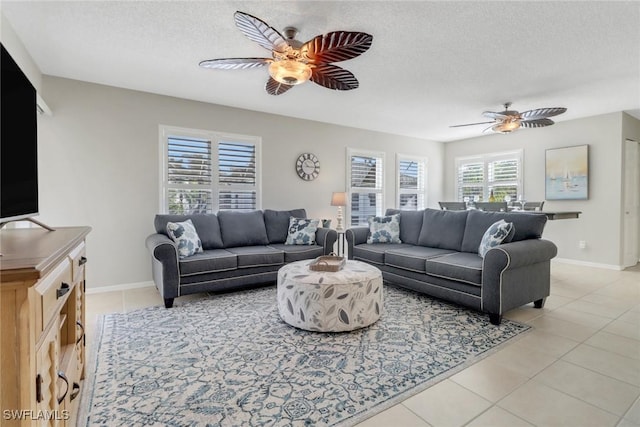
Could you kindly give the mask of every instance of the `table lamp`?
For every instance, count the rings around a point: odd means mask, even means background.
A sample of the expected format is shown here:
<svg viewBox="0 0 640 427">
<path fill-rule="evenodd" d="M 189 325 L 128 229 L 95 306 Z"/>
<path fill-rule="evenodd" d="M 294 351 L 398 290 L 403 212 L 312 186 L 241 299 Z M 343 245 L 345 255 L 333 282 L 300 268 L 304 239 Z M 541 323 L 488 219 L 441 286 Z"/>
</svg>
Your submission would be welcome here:
<svg viewBox="0 0 640 427">
<path fill-rule="evenodd" d="M 331 206 L 338 206 L 337 224 L 336 231 L 343 231 L 342 222 L 343 219 L 342 214 L 342 206 L 346 206 L 347 196 L 347 192 L 333 192 L 331 200 Z"/>
</svg>

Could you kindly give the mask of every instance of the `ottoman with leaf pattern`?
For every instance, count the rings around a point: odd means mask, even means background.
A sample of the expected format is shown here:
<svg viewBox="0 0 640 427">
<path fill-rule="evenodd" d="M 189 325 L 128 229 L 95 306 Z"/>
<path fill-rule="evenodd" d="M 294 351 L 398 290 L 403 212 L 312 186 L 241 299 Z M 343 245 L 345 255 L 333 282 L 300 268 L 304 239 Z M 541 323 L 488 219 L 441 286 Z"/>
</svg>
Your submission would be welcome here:
<svg viewBox="0 0 640 427">
<path fill-rule="evenodd" d="M 343 269 L 336 272 L 323 272 L 309 270 L 311 259 L 288 264 L 279 269 L 277 281 L 277 300 L 279 314 L 283 321 L 292 326 L 309 331 L 332 332 L 349 331 L 371 325 L 380 318 L 383 308 L 383 284 L 381 271 L 375 267 L 363 262 L 348 260 Z"/>
</svg>

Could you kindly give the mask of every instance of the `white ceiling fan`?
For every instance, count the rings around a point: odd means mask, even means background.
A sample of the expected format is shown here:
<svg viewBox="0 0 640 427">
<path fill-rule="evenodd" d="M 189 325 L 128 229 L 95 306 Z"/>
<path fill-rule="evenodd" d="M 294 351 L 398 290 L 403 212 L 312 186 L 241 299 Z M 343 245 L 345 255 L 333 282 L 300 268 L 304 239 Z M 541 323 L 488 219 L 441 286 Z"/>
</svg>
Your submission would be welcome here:
<svg viewBox="0 0 640 427">
<path fill-rule="evenodd" d="M 492 121 L 455 125 L 450 126 L 451 128 L 469 126 L 484 124 L 492 124 L 483 130 L 483 132 L 490 130 L 499 133 L 507 134 L 517 130 L 522 127 L 527 128 L 535 128 L 553 125 L 554 121 L 548 118 L 564 113 L 567 109 L 563 107 L 542 108 L 525 111 L 521 113 L 515 110 L 509 110 L 512 103 L 508 102 L 504 104 L 505 111 L 499 112 L 486 111 L 482 113 L 483 116 L 493 119 Z"/>
<path fill-rule="evenodd" d="M 206 60 L 199 63 L 201 67 L 227 70 L 246 69 L 267 66 L 270 76 L 265 87 L 268 94 L 275 95 L 283 94 L 294 86 L 310 80 L 319 85 L 333 90 L 351 90 L 359 87 L 359 82 L 351 72 L 331 63 L 354 58 L 368 50 L 371 45 L 373 37 L 366 33 L 358 32 L 336 31 L 323 35 L 319 35 L 304 43 L 294 39 L 298 31 L 295 27 L 285 27 L 283 35 L 260 19 L 244 12 L 237 11 L 234 15 L 236 26 L 250 39 L 271 52 L 272 58 L 226 58 Z"/>
</svg>

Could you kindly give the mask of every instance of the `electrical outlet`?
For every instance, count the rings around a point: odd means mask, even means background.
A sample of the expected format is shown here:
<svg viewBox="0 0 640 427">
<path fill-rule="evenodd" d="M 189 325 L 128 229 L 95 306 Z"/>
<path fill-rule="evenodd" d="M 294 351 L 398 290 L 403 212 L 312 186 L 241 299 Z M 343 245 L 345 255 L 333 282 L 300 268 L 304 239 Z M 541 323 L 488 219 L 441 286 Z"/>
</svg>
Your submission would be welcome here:
<svg viewBox="0 0 640 427">
<path fill-rule="evenodd" d="M 586 247 L 586 241 L 582 240 L 580 242 L 579 240 L 578 247 L 581 249 L 585 249 Z"/>
</svg>

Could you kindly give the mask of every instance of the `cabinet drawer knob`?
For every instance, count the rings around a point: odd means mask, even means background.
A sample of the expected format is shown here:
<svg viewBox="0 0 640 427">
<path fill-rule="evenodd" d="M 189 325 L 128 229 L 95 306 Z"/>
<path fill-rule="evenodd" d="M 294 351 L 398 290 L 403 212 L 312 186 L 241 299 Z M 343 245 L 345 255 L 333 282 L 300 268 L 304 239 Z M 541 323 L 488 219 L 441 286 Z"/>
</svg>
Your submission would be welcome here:
<svg viewBox="0 0 640 427">
<path fill-rule="evenodd" d="M 69 293 L 70 288 L 69 284 L 62 282 L 60 288 L 56 290 L 56 299 L 58 299 L 65 295 L 68 291 Z"/>
<path fill-rule="evenodd" d="M 66 389 L 63 396 L 57 399 L 59 405 L 63 402 L 69 391 L 69 382 L 64 372 L 58 370 L 57 374 L 58 378 L 62 379 L 66 384 Z"/>
<path fill-rule="evenodd" d="M 73 401 L 78 395 L 80 391 L 80 386 L 77 382 L 73 382 L 72 391 L 72 392 L 70 395 L 70 401 Z"/>
<path fill-rule="evenodd" d="M 87 261 L 87 258 L 84 256 L 83 256 L 79 259 L 78 264 L 80 266 L 84 265 Z"/>
<path fill-rule="evenodd" d="M 36 402 L 39 403 L 43 400 L 42 391 L 42 385 L 43 379 L 41 375 L 37 373 L 36 380 Z"/>
<path fill-rule="evenodd" d="M 80 343 L 82 340 L 85 334 L 85 330 L 83 324 L 78 320 L 77 322 L 76 320 L 76 325 L 80 327 L 82 331 L 81 335 L 80 335 L 76 341 L 76 345 Z"/>
</svg>

